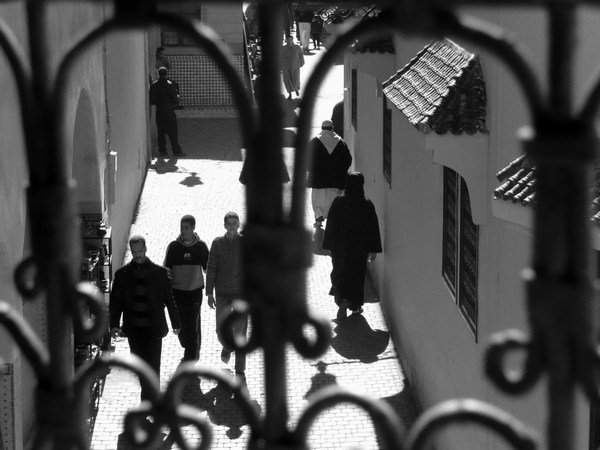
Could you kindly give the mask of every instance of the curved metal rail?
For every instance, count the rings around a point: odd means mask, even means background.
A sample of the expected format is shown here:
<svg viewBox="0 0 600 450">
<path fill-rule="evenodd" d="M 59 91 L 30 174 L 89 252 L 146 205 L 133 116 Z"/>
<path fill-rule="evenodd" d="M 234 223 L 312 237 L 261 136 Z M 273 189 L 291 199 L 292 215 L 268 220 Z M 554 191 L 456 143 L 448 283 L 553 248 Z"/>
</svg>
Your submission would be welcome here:
<svg viewBox="0 0 600 450">
<path fill-rule="evenodd" d="M 499 409 L 474 400 L 450 400 L 424 413 L 407 437 L 394 413 L 383 403 L 338 390 L 324 390 L 311 401 L 294 430 L 288 430 L 285 376 L 285 344 L 290 341 L 305 358 L 323 354 L 329 343 L 329 324 L 308 314 L 305 297 L 306 269 L 310 264 L 308 232 L 303 228 L 305 204 L 304 176 L 311 160 L 306 152 L 310 122 L 318 89 L 332 63 L 356 38 L 386 29 L 396 33 L 431 37 L 452 36 L 474 43 L 499 58 L 512 72 L 522 89 L 533 123 L 522 135 L 524 153 L 536 163 L 539 181 L 532 269 L 525 271 L 531 335 L 509 330 L 494 336 L 486 356 L 486 374 L 502 391 L 517 395 L 531 388 L 545 370 L 549 377 L 549 402 L 548 449 L 572 449 L 574 389 L 580 383 L 595 406 L 600 402 L 597 371 L 600 366 L 600 354 L 596 349 L 598 328 L 587 204 L 599 141 L 590 116 L 597 114 L 600 83 L 596 75 L 579 112 L 572 112 L 572 54 L 576 2 L 499 0 L 476 3 L 511 5 L 534 4 L 548 12 L 550 33 L 548 79 L 552 88 L 545 96 L 519 45 L 502 30 L 454 11 L 462 1 L 382 1 L 387 10 L 378 16 L 364 20 L 338 37 L 319 62 L 306 86 L 298 122 L 292 203 L 289 218 L 283 215 L 280 171 L 282 163 L 280 128 L 282 106 L 279 99 L 279 57 L 283 1 L 260 0 L 258 11 L 263 41 L 263 63 L 257 89 L 258 112 L 253 109 L 250 94 L 228 58 L 228 50 L 211 28 L 194 20 L 156 11 L 156 2 L 115 0 L 115 15 L 74 45 L 60 64 L 54 83 L 49 82 L 46 43 L 45 8 L 48 1 L 27 1 L 31 69 L 7 25 L 0 20 L 0 47 L 6 53 L 17 83 L 30 172 L 28 203 L 31 219 L 33 255 L 20 263 L 15 272 L 15 284 L 23 297 L 31 299 L 43 292 L 48 300 L 49 346 L 46 350 L 25 321 L 0 301 L 0 321 L 27 357 L 38 378 L 38 429 L 35 448 L 86 448 L 84 417 L 84 394 L 94 378 L 105 373 L 111 367 L 122 367 L 136 374 L 151 393 L 151 398 L 125 416 L 125 436 L 137 447 L 156 445 L 161 425 L 169 426 L 180 448 L 190 449 L 179 428 L 192 423 L 202 435 L 198 448 L 210 447 L 211 429 L 192 406 L 179 404 L 181 387 L 190 378 L 203 377 L 218 381 L 232 391 L 251 428 L 250 448 L 279 449 L 306 448 L 306 434 L 318 413 L 339 403 L 350 402 L 364 409 L 375 421 L 383 448 L 421 449 L 441 429 L 460 422 L 481 425 L 502 436 L 512 448 L 536 449 L 536 434 Z M 100 335 L 107 324 L 99 299 L 77 282 L 76 263 L 80 245 L 69 238 L 77 230 L 72 183 L 68 175 L 62 127 L 69 74 L 75 63 L 95 41 L 116 29 L 142 29 L 155 24 L 173 26 L 191 38 L 215 60 L 233 90 L 239 114 L 249 173 L 247 192 L 248 222 L 245 235 L 245 294 L 223 326 L 247 314 L 253 319 L 253 334 L 247 342 L 238 342 L 230 332 L 224 336 L 234 348 L 248 352 L 262 346 L 265 352 L 266 416 L 260 417 L 239 385 L 211 370 L 182 364 L 163 393 L 159 391 L 158 378 L 144 362 L 136 358 L 102 357 L 73 376 L 69 342 L 73 324 L 88 337 Z M 520 375 L 514 376 L 503 364 L 511 351 L 527 353 Z M 95 320 L 88 324 L 79 313 L 81 302 L 92 310 Z M 302 330 L 306 325 L 316 331 L 316 339 L 308 340 Z"/>
</svg>

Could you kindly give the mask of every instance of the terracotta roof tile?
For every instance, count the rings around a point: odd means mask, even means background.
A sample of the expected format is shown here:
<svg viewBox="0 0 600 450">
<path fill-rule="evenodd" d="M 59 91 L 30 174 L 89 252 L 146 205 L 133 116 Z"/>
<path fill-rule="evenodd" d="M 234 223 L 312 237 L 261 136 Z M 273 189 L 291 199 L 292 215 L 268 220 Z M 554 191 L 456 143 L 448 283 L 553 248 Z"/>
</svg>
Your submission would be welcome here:
<svg viewBox="0 0 600 450">
<path fill-rule="evenodd" d="M 446 39 L 428 44 L 411 62 L 382 84 L 384 94 L 407 118 L 410 122 L 423 132 L 433 131 L 439 134 L 443 134 L 449 131 L 454 134 L 486 132 L 486 90 L 478 57 Z"/>
<path fill-rule="evenodd" d="M 512 162 L 506 167 L 496 174 L 497 179 L 502 183 L 499 187 L 494 190 L 493 195 L 495 199 L 500 199 L 524 205 L 535 205 L 536 182 L 535 175 L 535 168 L 525 156 L 521 156 Z"/>
<path fill-rule="evenodd" d="M 525 156 L 521 156 L 512 162 L 495 175 L 501 184 L 493 193 L 494 198 L 498 200 L 510 201 L 517 204 L 535 207 L 536 203 L 536 169 Z M 596 170 L 596 182 L 593 188 L 593 199 L 591 207 L 591 219 L 595 224 L 600 226 L 600 171 Z"/>
</svg>

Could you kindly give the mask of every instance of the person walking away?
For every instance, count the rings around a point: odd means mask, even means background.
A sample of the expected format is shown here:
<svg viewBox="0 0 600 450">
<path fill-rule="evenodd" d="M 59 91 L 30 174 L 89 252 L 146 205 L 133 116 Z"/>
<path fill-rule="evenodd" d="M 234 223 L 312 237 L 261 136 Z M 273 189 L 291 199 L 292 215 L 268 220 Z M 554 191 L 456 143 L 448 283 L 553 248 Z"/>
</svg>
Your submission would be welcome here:
<svg viewBox="0 0 600 450">
<path fill-rule="evenodd" d="M 233 301 L 241 296 L 242 290 L 241 244 L 242 236 L 238 231 L 240 224 L 238 213 L 228 211 L 224 217 L 224 226 L 227 232 L 222 236 L 216 237 L 211 244 L 206 277 L 206 290 L 209 308 L 216 309 L 217 336 L 222 345 L 221 360 L 226 364 L 230 361 L 231 349 L 226 346 L 222 337 L 222 326 L 223 322 L 232 308 Z M 235 372 L 237 376 L 245 377 L 246 357 L 244 352 L 235 351 Z M 248 318 L 236 320 L 232 330 L 235 336 L 247 337 Z"/>
<path fill-rule="evenodd" d="M 196 221 L 192 215 L 184 215 L 180 221 L 180 235 L 168 245 L 165 257 L 164 266 L 169 269 L 172 279 L 172 290 L 174 299 L 180 314 L 181 326 L 179 337 L 180 344 L 185 349 L 181 362 L 198 360 L 201 341 L 200 308 L 202 301 L 204 282 L 203 271 L 206 271 L 209 251 L 206 243 L 200 239 L 195 230 Z"/>
<path fill-rule="evenodd" d="M 314 225 L 316 229 L 322 228 L 323 222 L 328 216 L 329 209 L 333 200 L 341 191 L 344 187 L 347 174 L 352 162 L 352 157 L 345 141 L 333 131 L 333 121 L 324 119 L 321 126 L 321 132 L 308 143 L 312 158 L 307 179 L 307 187 L 312 188 L 311 198 L 315 221 Z"/>
<path fill-rule="evenodd" d="M 316 50 L 321 49 L 321 37 L 323 29 L 323 25 L 324 21 L 322 17 L 321 17 L 319 13 L 315 13 L 311 21 L 310 36 L 313 41 L 313 45 Z"/>
<path fill-rule="evenodd" d="M 155 114 L 156 118 L 158 146 L 159 154 L 164 157 L 167 155 L 166 144 L 166 137 L 168 135 L 173 153 L 176 156 L 182 157 L 186 155 L 182 150 L 178 142 L 178 134 L 177 117 L 175 113 L 175 109 L 178 101 L 178 95 L 174 83 L 168 79 L 168 70 L 165 66 L 158 69 L 159 79 L 151 84 L 149 93 L 150 99 L 150 104 L 156 106 Z"/>
<path fill-rule="evenodd" d="M 131 353 L 138 356 L 148 364 L 160 378 L 160 367 L 162 348 L 162 339 L 166 336 L 168 329 L 164 311 L 166 305 L 174 335 L 179 334 L 180 324 L 179 315 L 173 298 L 166 269 L 153 263 L 146 255 L 147 250 L 145 238 L 136 234 L 129 239 L 129 245 L 133 260 L 116 271 L 109 300 L 110 333 L 113 338 L 124 334 L 128 339 Z M 141 392 L 141 400 L 150 399 L 150 392 L 142 383 Z"/>
<path fill-rule="evenodd" d="M 294 43 L 293 37 L 288 35 L 286 38 L 286 44 L 282 48 L 281 63 L 282 61 L 282 75 L 285 88 L 288 93 L 288 99 L 292 99 L 292 92 L 295 92 L 297 96 L 299 96 L 300 82 L 300 68 L 304 66 L 305 62 L 303 53 L 301 47 Z"/>
<path fill-rule="evenodd" d="M 337 318 L 342 319 L 347 316 L 346 308 L 350 309 L 353 315 L 363 313 L 365 279 L 368 262 L 372 262 L 378 253 L 382 252 L 378 220 L 374 205 L 370 200 L 365 198 L 364 189 L 364 176 L 359 172 L 352 172 L 347 177 L 344 193 L 335 198 L 330 208 L 327 226 L 324 233 L 323 248 L 330 250 L 332 259 L 332 270 L 331 275 L 332 287 L 330 292 L 339 308 Z"/>
<path fill-rule="evenodd" d="M 314 14 L 313 10 L 308 7 L 304 1 L 300 1 L 297 8 L 296 13 L 299 32 L 299 40 L 304 54 L 309 54 L 309 49 L 311 24 Z"/>
<path fill-rule="evenodd" d="M 337 134 L 343 139 L 344 137 L 344 99 L 335 104 L 332 110 L 332 114 L 331 119 L 333 123 L 333 131 Z"/>
</svg>

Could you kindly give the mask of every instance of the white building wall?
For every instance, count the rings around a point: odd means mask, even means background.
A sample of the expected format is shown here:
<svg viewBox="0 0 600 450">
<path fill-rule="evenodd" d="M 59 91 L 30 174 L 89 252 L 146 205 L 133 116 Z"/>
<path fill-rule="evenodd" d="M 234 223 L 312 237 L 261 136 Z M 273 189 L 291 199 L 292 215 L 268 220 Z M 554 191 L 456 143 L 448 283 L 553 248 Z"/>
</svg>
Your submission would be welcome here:
<svg viewBox="0 0 600 450">
<path fill-rule="evenodd" d="M 147 73 L 145 39 L 140 33 L 133 41 L 125 39 L 116 45 L 119 56 L 108 63 L 116 70 L 115 75 L 121 81 L 113 86 L 112 96 L 119 99 L 118 107 L 106 103 L 106 61 L 112 56 L 102 40 L 85 54 L 73 68 L 65 97 L 64 122 L 65 150 L 67 157 L 67 169 L 77 173 L 75 165 L 82 161 L 78 142 L 84 142 L 89 152 L 83 160 L 94 162 L 95 171 L 92 175 L 95 190 L 90 189 L 89 179 L 78 179 L 77 197 L 84 192 L 86 207 L 94 207 L 110 223 L 121 224 L 114 235 L 116 240 L 124 239 L 141 186 L 147 163 Z M 24 303 L 14 287 L 12 276 L 16 266 L 30 251 L 25 195 L 29 181 L 19 103 L 12 73 L 3 54 L 0 50 L 0 81 L 4 87 L 0 95 L 0 203 L 3 207 L 0 216 L 0 299 L 7 302 L 24 316 L 38 336 L 45 342 L 47 327 L 43 295 L 33 301 Z M 2 329 L 0 329 L 0 356 L 2 364 L 0 374 L 0 432 L 3 440 L 0 447 L 14 449 L 28 448 L 35 433 L 35 419 L 34 396 L 37 382 L 27 362 L 23 360 L 18 348 Z M 51 4 L 47 11 L 46 41 L 52 73 L 48 74 L 51 78 L 65 54 L 76 42 L 110 14 L 110 7 L 95 3 Z M 109 211 L 105 198 L 109 179 L 107 114 L 111 115 L 111 122 L 128 125 L 111 131 L 112 142 L 122 143 L 122 177 L 128 181 L 117 186 L 118 207 Z M 0 20 L 4 21 L 24 50 L 23 54 L 28 54 L 26 16 L 22 2 L 0 4 Z M 76 121 L 82 121 L 90 129 L 82 141 L 76 135 Z M 87 198 L 90 193 L 96 193 L 97 198 Z"/>
<path fill-rule="evenodd" d="M 445 144 L 443 136 L 426 136 L 418 132 L 397 109 L 393 106 L 392 184 L 389 188 L 381 170 L 381 158 L 372 156 L 372 148 L 381 148 L 381 101 L 368 94 L 375 84 L 370 64 L 349 53 L 346 63 L 346 86 L 350 89 L 349 69 L 358 67 L 358 132 L 354 132 L 349 120 L 350 91 L 346 96 L 346 126 L 350 128 L 348 136 L 355 155 L 355 168 L 366 174 L 365 190 L 376 205 L 383 231 L 384 257 L 375 261 L 379 277 L 380 297 L 405 371 L 419 402 L 424 409 L 450 398 L 469 397 L 489 402 L 507 411 L 545 435 L 547 409 L 545 375 L 528 394 L 512 398 L 498 391 L 485 376 L 483 366 L 489 335 L 495 332 L 513 328 L 529 332 L 522 270 L 530 265 L 531 245 L 530 211 L 518 211 L 498 217 L 497 208 L 492 208 L 492 191 L 497 186 L 496 173 L 522 153 L 516 131 L 530 120 L 521 89 L 510 72 L 489 52 L 469 43 L 453 40 L 468 50 L 480 55 L 487 89 L 489 135 L 463 138 L 465 147 L 478 148 L 469 139 L 483 139 L 480 174 L 472 161 L 451 160 L 470 156 L 460 153 L 461 142 L 451 136 Z M 479 293 L 478 342 L 473 336 L 441 277 L 442 225 L 442 164 L 448 164 L 468 179 L 470 194 L 477 203 L 476 221 L 479 225 Z M 482 15 L 515 33 L 516 39 L 529 49 L 525 54 L 542 81 L 542 91 L 546 94 L 545 17 L 529 9 L 508 10 L 504 8 L 487 11 Z M 586 41 L 575 54 L 575 90 L 580 98 L 600 57 L 594 38 L 600 15 L 579 14 L 583 26 L 578 38 Z M 504 449 L 502 442 L 494 434 L 462 428 L 439 436 L 438 449 Z M 429 41 L 402 37 L 396 37 L 396 72 L 411 60 Z M 577 440 L 575 448 L 587 448 L 589 413 L 586 401 L 580 396 L 577 403 Z M 454 148 L 452 155 L 442 154 L 445 148 Z M 506 220 L 511 214 L 520 220 Z"/>
</svg>

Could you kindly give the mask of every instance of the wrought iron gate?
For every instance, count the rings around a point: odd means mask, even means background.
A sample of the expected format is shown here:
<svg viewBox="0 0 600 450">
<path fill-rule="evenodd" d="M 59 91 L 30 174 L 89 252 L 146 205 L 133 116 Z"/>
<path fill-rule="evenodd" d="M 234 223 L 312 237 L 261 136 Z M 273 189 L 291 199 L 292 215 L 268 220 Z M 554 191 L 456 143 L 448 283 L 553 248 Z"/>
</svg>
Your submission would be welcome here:
<svg viewBox="0 0 600 450">
<path fill-rule="evenodd" d="M 179 391 L 185 379 L 200 376 L 217 379 L 234 391 L 251 427 L 250 448 L 306 448 L 306 434 L 317 414 L 338 402 L 347 401 L 366 409 L 378 425 L 381 446 L 390 449 L 420 449 L 440 429 L 465 421 L 480 424 L 503 437 L 516 449 L 536 448 L 533 432 L 496 408 L 473 399 L 449 400 L 427 411 L 409 432 L 400 431 L 400 421 L 385 404 L 339 390 L 325 391 L 307 407 L 294 430 L 287 429 L 285 345 L 290 341 L 304 358 L 316 357 L 328 348 L 329 325 L 309 315 L 305 300 L 306 270 L 310 262 L 308 231 L 304 229 L 305 191 L 302 181 L 308 166 L 306 148 L 312 112 L 320 82 L 337 57 L 359 36 L 386 29 L 401 34 L 435 37 L 453 36 L 476 43 L 500 58 L 518 80 L 534 124 L 521 135 L 524 151 L 538 167 L 538 206 L 535 211 L 533 259 L 525 275 L 530 333 L 505 332 L 493 337 L 486 358 L 486 374 L 502 391 L 517 395 L 530 389 L 544 373 L 549 378 L 548 449 L 573 449 L 573 411 L 575 388 L 581 386 L 595 406 L 600 399 L 597 378 L 600 356 L 597 350 L 598 316 L 588 213 L 598 142 L 594 124 L 600 98 L 600 78 L 597 74 L 581 106 L 573 105 L 572 62 L 577 6 L 595 1 L 559 0 L 381 0 L 382 15 L 362 21 L 337 39 L 321 59 L 305 89 L 298 125 L 291 212 L 283 213 L 280 177 L 282 136 L 272 130 L 281 129 L 282 106 L 279 102 L 279 58 L 284 0 L 260 0 L 259 7 L 263 53 L 256 110 L 221 41 L 209 27 L 188 18 L 159 12 L 156 0 L 113 0 L 115 14 L 75 45 L 60 64 L 56 77 L 50 76 L 45 11 L 51 0 L 26 1 L 30 46 L 28 63 L 7 26 L 0 21 L 0 44 L 15 75 L 20 101 L 30 177 L 28 196 L 33 254 L 15 269 L 15 283 L 22 297 L 29 298 L 44 290 L 48 303 L 49 345 L 46 349 L 26 322 L 5 303 L 0 303 L 0 319 L 33 367 L 38 378 L 37 402 L 38 432 L 34 449 L 86 448 L 85 388 L 96 375 L 116 365 L 132 371 L 154 391 L 153 400 L 126 414 L 125 430 L 131 441 L 152 446 L 163 423 L 169 426 L 180 448 L 189 448 L 178 430 L 182 422 L 194 424 L 203 436 L 200 448 L 210 447 L 210 428 L 191 407 L 179 404 Z M 82 52 L 107 33 L 120 29 L 143 29 L 156 24 L 176 28 L 206 50 L 224 72 L 237 102 L 249 173 L 246 194 L 248 216 L 244 254 L 245 285 L 244 299 L 228 320 L 250 311 L 254 332 L 246 344 L 227 336 L 232 346 L 249 352 L 262 346 L 265 357 L 266 404 L 264 417 L 259 417 L 239 386 L 208 369 L 182 365 L 164 392 L 159 392 L 156 375 L 140 360 L 104 357 L 74 375 L 70 339 L 74 326 L 90 337 L 105 332 L 106 320 L 101 302 L 78 283 L 79 242 L 70 238 L 78 232 L 73 188 L 65 165 L 64 137 L 59 133 L 69 71 Z M 545 94 L 520 48 L 501 31 L 458 12 L 458 7 L 471 4 L 481 6 L 535 6 L 547 11 L 550 58 L 547 72 L 551 89 Z M 527 356 L 521 375 L 516 379 L 507 372 L 502 359 L 512 350 L 523 350 Z M 155 416 L 155 427 L 141 439 L 138 435 L 142 417 Z M 96 320 L 88 325 L 79 312 L 82 302 L 92 310 Z M 310 340 L 302 330 L 309 326 L 316 336 Z"/>
</svg>

